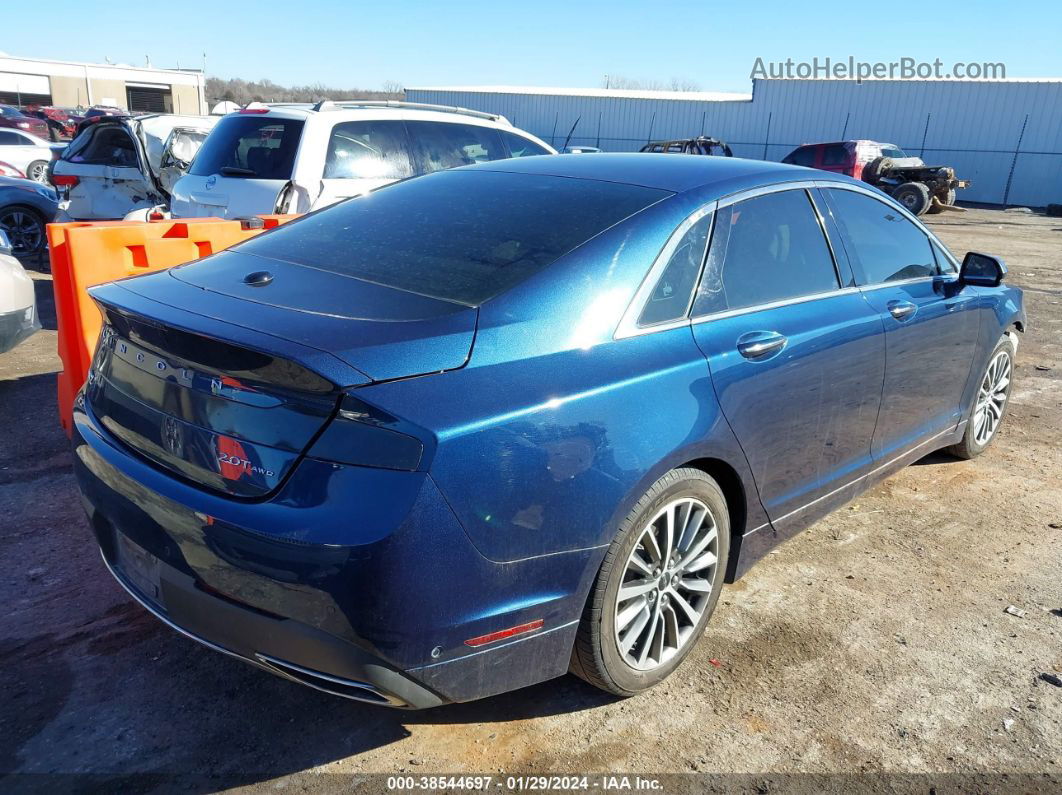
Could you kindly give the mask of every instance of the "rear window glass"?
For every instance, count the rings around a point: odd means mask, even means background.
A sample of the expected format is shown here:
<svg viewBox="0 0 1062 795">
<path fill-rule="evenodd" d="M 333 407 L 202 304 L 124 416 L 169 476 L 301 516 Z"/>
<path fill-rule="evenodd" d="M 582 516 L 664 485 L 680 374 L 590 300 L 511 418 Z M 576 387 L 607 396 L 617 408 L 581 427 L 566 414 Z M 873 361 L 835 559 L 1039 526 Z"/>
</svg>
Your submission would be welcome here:
<svg viewBox="0 0 1062 795">
<path fill-rule="evenodd" d="M 422 122 L 410 121 L 408 125 L 414 153 L 423 174 L 461 166 L 507 158 L 508 154 L 497 130 L 490 127 L 447 122 Z"/>
<path fill-rule="evenodd" d="M 233 177 L 286 180 L 290 178 L 303 126 L 302 120 L 283 119 L 252 115 L 232 115 L 224 118 L 215 126 L 196 155 L 188 173 L 195 176 L 206 176 L 217 174 Z"/>
<path fill-rule="evenodd" d="M 138 160 L 134 142 L 124 126 L 117 124 L 99 124 L 87 129 L 72 142 L 63 152 L 61 159 L 67 162 L 96 165 L 107 165 L 117 167 L 138 167 Z"/>
<path fill-rule="evenodd" d="M 409 156 L 405 125 L 403 121 L 372 120 L 338 123 L 333 129 L 329 141 L 324 172 L 324 179 L 401 179 L 412 175 L 413 171 Z"/>
<path fill-rule="evenodd" d="M 427 296 L 474 306 L 521 282 L 612 225 L 669 195 L 666 191 L 607 182 L 485 171 L 441 173 L 401 182 L 319 211 L 238 246 L 241 251 L 291 262 Z"/>
</svg>

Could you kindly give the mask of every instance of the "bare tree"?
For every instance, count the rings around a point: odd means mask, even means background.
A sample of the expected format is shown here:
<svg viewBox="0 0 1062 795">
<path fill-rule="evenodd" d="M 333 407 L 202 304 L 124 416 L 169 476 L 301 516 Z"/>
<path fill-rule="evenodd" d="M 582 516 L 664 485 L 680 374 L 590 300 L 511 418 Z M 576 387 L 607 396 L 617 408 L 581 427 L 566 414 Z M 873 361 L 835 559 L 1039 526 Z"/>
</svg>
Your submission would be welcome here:
<svg viewBox="0 0 1062 795">
<path fill-rule="evenodd" d="M 694 81 L 682 78 L 673 78 L 667 83 L 657 80 L 645 80 L 628 78 L 621 75 L 609 75 L 606 82 L 603 78 L 601 85 L 606 88 L 629 90 L 641 90 L 693 92 L 700 91 L 700 86 Z"/>
<path fill-rule="evenodd" d="M 249 81 L 239 78 L 225 79 L 208 76 L 206 82 L 206 94 L 211 104 L 223 100 L 233 101 L 240 105 L 244 105 L 251 101 L 266 102 L 314 102 L 326 99 L 404 99 L 404 89 L 395 81 L 389 81 L 383 85 L 383 91 L 357 88 L 347 89 L 338 89 L 329 87 L 319 82 L 308 85 L 286 87 L 267 79 Z"/>
</svg>

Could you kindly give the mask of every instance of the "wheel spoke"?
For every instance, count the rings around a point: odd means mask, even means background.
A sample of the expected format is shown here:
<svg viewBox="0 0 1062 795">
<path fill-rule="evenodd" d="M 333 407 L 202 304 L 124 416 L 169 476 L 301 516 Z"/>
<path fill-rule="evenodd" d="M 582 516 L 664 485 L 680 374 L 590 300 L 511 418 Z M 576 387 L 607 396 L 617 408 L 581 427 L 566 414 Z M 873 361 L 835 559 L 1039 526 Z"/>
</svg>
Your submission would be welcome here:
<svg viewBox="0 0 1062 795">
<path fill-rule="evenodd" d="M 632 553 L 628 563 L 628 568 L 633 569 L 646 576 L 652 576 L 652 566 L 643 559 L 636 548 Z"/>
<path fill-rule="evenodd" d="M 706 594 L 711 592 L 712 588 L 711 582 L 707 580 L 693 577 L 689 577 L 680 580 L 678 586 L 684 590 Z"/>
<path fill-rule="evenodd" d="M 681 570 L 686 570 L 691 562 L 700 556 L 717 537 L 717 530 L 713 525 L 700 539 L 695 542 L 685 554 L 678 567 Z"/>
<path fill-rule="evenodd" d="M 659 610 L 659 602 L 656 602 L 651 610 L 651 616 L 646 629 L 644 640 L 638 656 L 638 663 L 644 666 L 650 650 L 654 643 L 658 628 Z"/>
<path fill-rule="evenodd" d="M 652 616 L 652 611 L 647 605 L 643 604 L 632 620 L 634 623 L 625 634 L 621 636 L 620 647 L 622 653 L 627 654 L 639 639 Z"/>
<path fill-rule="evenodd" d="M 699 617 L 698 613 L 688 601 L 681 595 L 672 591 L 671 596 L 672 602 L 676 604 L 690 622 L 694 624 L 698 621 Z"/>
<path fill-rule="evenodd" d="M 680 643 L 680 631 L 678 617 L 673 606 L 669 604 L 663 609 L 664 624 L 666 632 L 666 639 L 672 647 L 677 649 Z"/>
<path fill-rule="evenodd" d="M 707 551 L 698 558 L 694 559 L 688 564 L 682 568 L 683 573 L 688 574 L 694 573 L 700 571 L 709 566 L 713 565 L 717 560 L 717 556 L 711 551 Z"/>
<path fill-rule="evenodd" d="M 622 585 L 619 590 L 618 601 L 621 603 L 645 594 L 657 588 L 655 580 L 643 579 L 631 581 Z"/>
</svg>

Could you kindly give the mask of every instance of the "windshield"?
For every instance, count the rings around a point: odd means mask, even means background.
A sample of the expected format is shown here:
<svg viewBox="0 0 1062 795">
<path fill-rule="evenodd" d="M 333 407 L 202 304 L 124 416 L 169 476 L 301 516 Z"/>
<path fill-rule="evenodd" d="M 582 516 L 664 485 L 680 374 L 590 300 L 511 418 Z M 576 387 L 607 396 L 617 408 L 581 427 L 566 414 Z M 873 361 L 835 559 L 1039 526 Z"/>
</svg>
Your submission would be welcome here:
<svg viewBox="0 0 1062 795">
<path fill-rule="evenodd" d="M 238 246 L 240 251 L 295 263 L 431 297 L 474 306 L 530 277 L 573 249 L 623 219 L 670 195 L 667 191 L 607 182 L 488 171 L 444 171 L 392 185 L 312 214 Z"/>
<path fill-rule="evenodd" d="M 887 144 L 882 145 L 881 156 L 896 159 L 900 159 L 909 157 L 904 151 L 895 145 Z"/>
<path fill-rule="evenodd" d="M 212 130 L 194 158 L 188 173 L 195 176 L 207 176 L 217 174 L 233 177 L 285 180 L 290 179 L 304 121 L 251 115 L 231 115 L 222 119 Z"/>
</svg>

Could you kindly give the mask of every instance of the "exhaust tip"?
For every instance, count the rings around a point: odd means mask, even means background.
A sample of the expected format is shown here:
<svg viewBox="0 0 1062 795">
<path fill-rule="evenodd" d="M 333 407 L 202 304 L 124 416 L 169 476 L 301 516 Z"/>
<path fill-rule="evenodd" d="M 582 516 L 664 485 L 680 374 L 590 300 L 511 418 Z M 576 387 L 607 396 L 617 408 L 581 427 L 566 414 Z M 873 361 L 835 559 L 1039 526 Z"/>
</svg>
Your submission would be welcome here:
<svg viewBox="0 0 1062 795">
<path fill-rule="evenodd" d="M 257 652 L 255 657 L 259 663 L 273 672 L 307 686 L 340 697 L 384 706 L 401 707 L 407 706 L 404 702 L 381 691 L 372 684 L 335 676 L 310 669 Z"/>
</svg>

